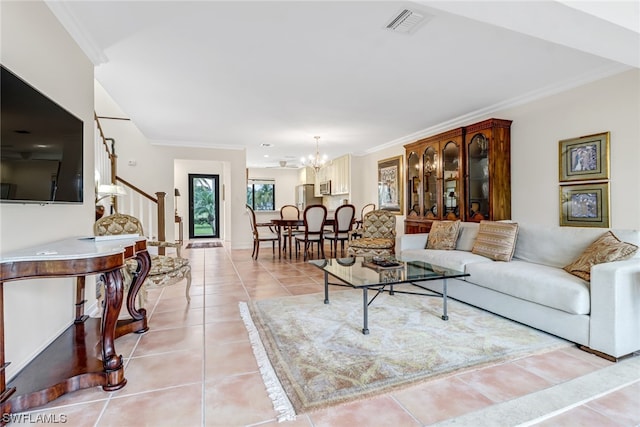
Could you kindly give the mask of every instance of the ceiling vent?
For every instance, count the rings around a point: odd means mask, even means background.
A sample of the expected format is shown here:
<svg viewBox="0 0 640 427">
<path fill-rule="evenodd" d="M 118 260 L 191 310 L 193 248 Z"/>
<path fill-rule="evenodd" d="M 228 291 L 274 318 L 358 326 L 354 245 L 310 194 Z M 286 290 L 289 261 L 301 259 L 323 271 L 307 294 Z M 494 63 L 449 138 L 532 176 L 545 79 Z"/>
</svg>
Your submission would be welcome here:
<svg viewBox="0 0 640 427">
<path fill-rule="evenodd" d="M 390 20 L 386 27 L 389 30 L 400 33 L 409 34 L 413 34 L 418 29 L 420 25 L 429 20 L 431 16 L 427 14 L 408 9 L 404 9 L 399 12 L 399 14 Z"/>
</svg>

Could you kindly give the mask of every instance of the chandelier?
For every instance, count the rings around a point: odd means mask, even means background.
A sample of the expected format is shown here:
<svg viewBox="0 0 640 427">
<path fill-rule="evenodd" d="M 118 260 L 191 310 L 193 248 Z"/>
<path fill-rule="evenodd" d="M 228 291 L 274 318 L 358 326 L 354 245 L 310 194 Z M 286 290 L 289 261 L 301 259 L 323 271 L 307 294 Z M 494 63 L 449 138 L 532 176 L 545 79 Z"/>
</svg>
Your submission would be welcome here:
<svg viewBox="0 0 640 427">
<path fill-rule="evenodd" d="M 321 136 L 313 136 L 316 140 L 316 150 L 315 155 L 310 155 L 306 158 L 302 157 L 301 161 L 304 166 L 308 166 L 313 168 L 316 173 L 318 173 L 321 167 L 326 163 L 327 159 L 327 155 L 320 156 L 318 145 L 318 142 Z"/>
</svg>

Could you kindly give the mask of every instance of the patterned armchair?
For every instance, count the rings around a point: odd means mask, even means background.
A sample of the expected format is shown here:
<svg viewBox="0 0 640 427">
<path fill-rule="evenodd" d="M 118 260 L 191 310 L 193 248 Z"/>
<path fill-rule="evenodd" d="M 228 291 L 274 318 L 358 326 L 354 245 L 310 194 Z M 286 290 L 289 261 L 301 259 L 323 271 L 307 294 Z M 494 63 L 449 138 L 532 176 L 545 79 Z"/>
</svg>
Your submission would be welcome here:
<svg viewBox="0 0 640 427">
<path fill-rule="evenodd" d="M 140 306 L 143 306 L 146 299 L 148 289 L 159 288 L 172 285 L 186 279 L 186 294 L 187 302 L 190 303 L 191 269 L 188 259 L 182 258 L 180 252 L 181 244 L 169 242 L 147 241 L 147 246 L 170 248 L 175 248 L 178 256 L 160 255 L 151 255 L 151 264 L 149 273 L 139 292 Z M 110 235 L 137 234 L 144 237 L 143 227 L 138 219 L 129 215 L 116 213 L 100 219 L 94 223 L 94 235 L 99 236 Z M 133 275 L 136 271 L 138 266 L 136 260 L 128 260 L 126 268 L 122 270 L 125 277 L 125 289 L 127 291 Z"/>
<path fill-rule="evenodd" d="M 361 231 L 362 238 L 349 241 L 349 246 L 347 252 L 349 256 L 368 256 L 391 255 L 395 254 L 396 221 L 396 217 L 392 212 L 384 210 L 375 210 L 366 214 L 363 220 Z"/>
</svg>

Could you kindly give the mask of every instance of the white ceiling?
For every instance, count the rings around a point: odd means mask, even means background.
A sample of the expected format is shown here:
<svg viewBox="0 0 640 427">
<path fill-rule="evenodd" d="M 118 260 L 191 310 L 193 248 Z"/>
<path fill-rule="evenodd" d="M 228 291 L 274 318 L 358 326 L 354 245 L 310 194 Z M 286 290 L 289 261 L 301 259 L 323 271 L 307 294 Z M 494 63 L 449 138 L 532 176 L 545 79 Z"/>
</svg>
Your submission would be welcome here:
<svg viewBox="0 0 640 427">
<path fill-rule="evenodd" d="M 410 141 L 454 125 L 462 125 L 504 107 L 521 103 L 634 67 L 640 69 L 640 7 L 638 1 L 567 2 L 565 1 L 423 1 L 417 2 L 385 1 L 227 1 L 52 1 L 47 4 L 95 64 L 96 79 L 152 144 L 247 149 L 247 167 L 276 166 L 282 159 L 297 165 L 301 156 L 315 152 L 315 134 L 320 136 L 320 151 L 334 158 L 346 153 L 363 154 Z M 391 32 L 384 26 L 405 7 L 426 14 L 430 19 L 410 35 Z"/>
</svg>

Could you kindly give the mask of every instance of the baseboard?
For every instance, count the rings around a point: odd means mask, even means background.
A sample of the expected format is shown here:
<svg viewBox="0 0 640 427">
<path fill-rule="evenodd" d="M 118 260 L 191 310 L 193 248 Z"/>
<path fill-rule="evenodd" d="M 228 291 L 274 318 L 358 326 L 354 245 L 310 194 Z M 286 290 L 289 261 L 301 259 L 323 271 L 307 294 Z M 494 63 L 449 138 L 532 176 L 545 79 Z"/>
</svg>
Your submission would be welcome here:
<svg viewBox="0 0 640 427">
<path fill-rule="evenodd" d="M 613 362 L 618 362 L 624 359 L 626 359 L 634 356 L 634 352 L 620 357 L 615 357 L 583 345 L 578 345 L 578 348 L 586 352 L 593 354 L 597 356 Z"/>
</svg>

